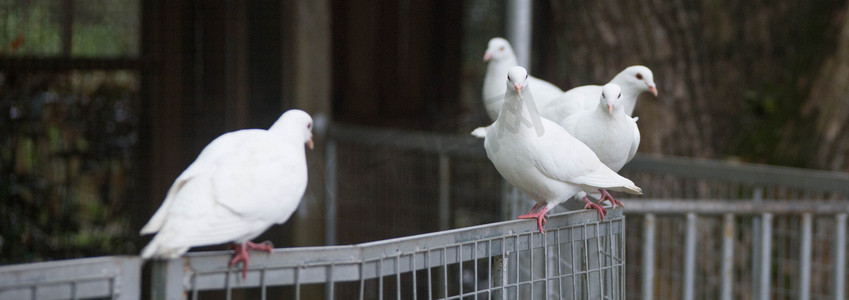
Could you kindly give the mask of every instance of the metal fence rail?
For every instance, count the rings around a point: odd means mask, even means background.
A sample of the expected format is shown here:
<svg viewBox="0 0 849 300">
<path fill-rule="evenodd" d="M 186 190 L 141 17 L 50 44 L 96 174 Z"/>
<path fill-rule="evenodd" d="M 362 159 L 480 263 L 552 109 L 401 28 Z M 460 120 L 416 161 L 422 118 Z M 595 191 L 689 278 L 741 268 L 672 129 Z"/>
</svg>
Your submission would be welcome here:
<svg viewBox="0 0 849 300">
<path fill-rule="evenodd" d="M 139 299 L 141 258 L 137 257 L 125 256 L 112 256 L 16 265 L 0 267 L 0 299 L 111 299 L 126 300 Z"/>
<path fill-rule="evenodd" d="M 628 239 L 628 299 L 758 299 L 781 298 L 817 299 L 845 299 L 848 283 L 846 277 L 846 215 L 849 204 L 849 174 L 845 173 L 712 160 L 639 155 L 620 172 L 643 188 L 644 196 L 637 199 L 625 199 L 629 231 Z M 391 153 L 419 153 L 438 157 L 438 165 L 427 168 L 438 170 L 439 223 L 447 223 L 463 198 L 476 193 L 490 193 L 494 189 L 468 191 L 468 185 L 458 186 L 451 171 L 458 166 L 477 169 L 468 173 L 479 174 L 490 172 L 481 140 L 469 136 L 393 130 L 334 124 L 329 131 L 329 144 L 380 150 L 380 155 Z M 499 218 L 515 217 L 525 205 L 514 197 L 503 197 Z M 345 161 L 343 152 L 334 152 L 327 155 L 328 162 Z M 348 194 L 336 192 L 336 186 L 328 186 L 333 198 L 345 198 Z M 328 236 L 334 236 L 335 220 L 327 220 Z M 454 196 L 455 191 L 462 191 L 462 197 Z M 406 159 L 401 155 L 387 159 Z M 327 172 L 336 176 L 334 168 Z M 329 201 L 328 207 L 336 205 Z"/>
<path fill-rule="evenodd" d="M 322 297 L 312 294 L 305 296 L 302 292 L 304 286 L 320 284 L 323 297 L 327 299 L 563 299 L 625 299 L 625 220 L 621 209 L 610 211 L 605 221 L 599 223 L 595 211 L 578 211 L 549 216 L 546 234 L 540 234 L 532 222 L 525 220 L 515 220 L 355 245 L 277 249 L 271 254 L 253 254 L 246 279 L 242 280 L 239 268 L 226 268 L 231 252 L 190 253 L 182 258 L 158 262 L 154 265 L 153 290 L 156 299 L 181 299 L 185 293 L 192 299 L 202 299 L 201 291 L 223 290 L 229 298 L 235 289 L 255 288 L 257 297 L 266 299 L 269 288 L 282 285 L 294 286 L 290 294 L 282 297 L 298 299 Z"/>
</svg>

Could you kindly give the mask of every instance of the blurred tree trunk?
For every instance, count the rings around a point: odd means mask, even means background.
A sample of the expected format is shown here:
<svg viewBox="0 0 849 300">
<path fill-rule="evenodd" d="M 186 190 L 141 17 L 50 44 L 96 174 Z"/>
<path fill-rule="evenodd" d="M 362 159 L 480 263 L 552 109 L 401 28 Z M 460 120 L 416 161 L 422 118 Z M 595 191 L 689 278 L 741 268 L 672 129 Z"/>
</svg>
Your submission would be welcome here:
<svg viewBox="0 0 849 300">
<path fill-rule="evenodd" d="M 642 64 L 651 68 L 660 93 L 657 99 L 647 93 L 641 96 L 635 111 L 642 134 L 641 152 L 700 157 L 738 157 L 759 162 L 793 165 L 807 164 L 799 151 L 787 152 L 780 149 L 782 137 L 798 138 L 803 130 L 790 135 L 781 133 L 788 123 L 800 119 L 799 109 L 810 90 L 812 79 L 823 64 L 823 57 L 833 49 L 831 42 L 837 27 L 833 21 L 841 16 L 843 1 L 804 2 L 798 1 L 759 2 L 658 0 L 606 1 L 556 0 L 536 6 L 539 19 L 551 19 L 551 24 L 539 24 L 535 37 L 536 48 L 541 49 L 535 57 L 535 69 L 540 77 L 550 80 L 566 89 L 587 84 L 604 84 L 628 65 Z"/>
<path fill-rule="evenodd" d="M 825 60 L 819 72 L 815 78 L 811 92 L 802 108 L 802 117 L 809 127 L 813 127 L 813 144 L 816 150 L 815 167 L 843 171 L 849 170 L 847 159 L 849 152 L 849 132 L 847 132 L 847 119 L 849 119 L 849 107 L 847 107 L 849 96 L 849 19 L 845 18 L 849 5 L 844 10 L 840 20 L 841 26 L 839 34 L 835 39 L 836 49 Z M 787 145 L 791 144 L 788 138 Z"/>
</svg>

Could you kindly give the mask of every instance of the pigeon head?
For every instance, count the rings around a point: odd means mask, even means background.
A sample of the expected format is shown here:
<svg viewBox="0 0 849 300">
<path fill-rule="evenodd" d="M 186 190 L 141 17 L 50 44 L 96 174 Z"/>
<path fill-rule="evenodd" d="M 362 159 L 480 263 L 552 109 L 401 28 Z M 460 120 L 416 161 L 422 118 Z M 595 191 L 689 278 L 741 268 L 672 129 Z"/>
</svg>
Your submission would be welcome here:
<svg viewBox="0 0 849 300">
<path fill-rule="evenodd" d="M 491 39 L 488 44 L 488 47 L 482 60 L 485 62 L 492 60 L 498 61 L 512 57 L 516 57 L 509 42 L 505 39 L 498 37 Z"/>
<path fill-rule="evenodd" d="M 639 65 L 635 66 L 631 66 L 622 71 L 617 77 L 623 76 L 620 84 L 628 84 L 632 88 L 640 93 L 647 91 L 656 96 L 659 94 L 653 79 L 653 73 L 649 68 Z"/>
<path fill-rule="evenodd" d="M 618 107 L 621 97 L 621 89 L 619 85 L 612 83 L 610 83 L 603 86 L 601 95 L 600 104 L 606 106 L 608 112 L 612 114 L 613 110 Z"/>
<path fill-rule="evenodd" d="M 272 131 L 277 131 L 279 130 L 285 132 L 289 135 L 293 135 L 301 140 L 311 149 L 313 149 L 314 145 L 312 137 L 313 120 L 309 114 L 302 110 L 296 109 L 285 111 L 269 130 Z"/>
<path fill-rule="evenodd" d="M 528 80 L 528 74 L 526 69 L 520 66 L 516 66 L 511 68 L 508 72 L 508 79 L 507 81 L 508 89 L 513 88 L 517 93 L 521 94 L 522 90 L 527 86 Z"/>
</svg>

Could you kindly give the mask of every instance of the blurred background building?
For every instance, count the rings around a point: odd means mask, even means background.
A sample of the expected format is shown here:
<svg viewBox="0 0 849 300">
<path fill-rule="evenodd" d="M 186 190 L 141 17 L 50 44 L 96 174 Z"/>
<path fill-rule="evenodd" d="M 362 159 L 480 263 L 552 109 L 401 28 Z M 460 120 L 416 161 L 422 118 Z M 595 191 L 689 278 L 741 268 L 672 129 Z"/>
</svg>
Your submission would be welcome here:
<svg viewBox="0 0 849 300">
<path fill-rule="evenodd" d="M 0 2 L 0 217 L 0 260 L 1 264 L 112 254 L 136 254 L 147 240 L 136 232 L 159 205 L 172 181 L 216 135 L 242 128 L 267 128 L 285 109 L 300 108 L 334 123 L 463 135 L 488 122 L 479 97 L 486 64 L 480 61 L 490 37 L 505 36 L 507 7 L 502 1 L 355 1 L 333 0 L 178 1 L 4 0 Z M 840 171 L 848 171 L 849 118 L 849 26 L 847 1 L 627 1 L 597 2 L 554 0 L 534 2 L 530 72 L 565 89 L 580 85 L 604 83 L 628 65 L 643 64 L 653 69 L 660 96 L 643 95 L 635 110 L 643 134 L 640 154 L 698 157 Z M 501 179 L 486 159 L 451 160 L 451 219 L 440 223 L 437 208 L 440 157 L 415 151 L 397 151 L 339 143 L 336 148 L 337 187 L 336 244 L 354 243 L 503 220 L 506 210 L 500 203 Z M 264 234 L 279 246 L 325 245 L 326 144 L 309 153 L 311 177 L 307 195 L 293 220 Z M 400 137 L 387 131 L 386 141 Z"/>
</svg>

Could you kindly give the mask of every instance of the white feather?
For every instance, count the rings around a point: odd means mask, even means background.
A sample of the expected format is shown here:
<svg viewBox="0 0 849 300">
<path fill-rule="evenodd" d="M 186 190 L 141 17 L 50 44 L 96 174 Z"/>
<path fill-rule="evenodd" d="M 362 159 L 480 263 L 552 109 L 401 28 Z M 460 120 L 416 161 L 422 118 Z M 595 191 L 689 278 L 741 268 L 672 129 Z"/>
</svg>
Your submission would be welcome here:
<svg viewBox="0 0 849 300">
<path fill-rule="evenodd" d="M 142 252 L 142 258 L 159 257 L 173 258 L 185 253 L 190 247 L 235 242 L 241 243 L 256 237 L 272 225 L 285 222 L 298 206 L 307 185 L 307 168 L 303 144 L 311 139 L 311 118 L 304 111 L 290 110 L 282 115 L 269 130 L 252 129 L 236 131 L 222 135 L 209 144 L 198 157 L 177 179 L 170 189 L 163 204 L 141 231 L 142 234 L 158 233 Z"/>
</svg>

